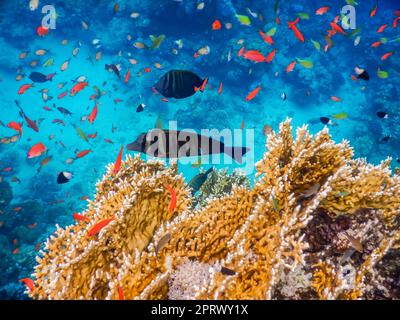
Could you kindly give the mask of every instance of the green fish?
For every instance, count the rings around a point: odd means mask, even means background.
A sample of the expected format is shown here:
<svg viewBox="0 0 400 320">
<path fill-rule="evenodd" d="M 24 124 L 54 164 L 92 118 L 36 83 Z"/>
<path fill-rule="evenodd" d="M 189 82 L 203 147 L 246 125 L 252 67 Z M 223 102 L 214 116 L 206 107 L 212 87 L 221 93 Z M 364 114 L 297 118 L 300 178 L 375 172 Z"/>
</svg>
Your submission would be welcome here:
<svg viewBox="0 0 400 320">
<path fill-rule="evenodd" d="M 87 137 L 86 135 L 79 127 L 75 126 L 76 131 L 78 134 L 84 141 L 89 142 Z"/>
<path fill-rule="evenodd" d="M 278 13 L 279 9 L 279 3 L 280 1 L 279 0 L 275 0 L 274 7 L 274 12 L 277 13 Z"/>
<path fill-rule="evenodd" d="M 311 40 L 311 41 L 316 49 L 319 51 L 321 47 L 319 42 L 317 41 Z"/>
<path fill-rule="evenodd" d="M 332 117 L 336 119 L 341 120 L 348 118 L 348 114 L 344 112 L 342 112 L 337 114 L 336 114 L 332 116 Z"/>
<path fill-rule="evenodd" d="M 279 212 L 279 204 L 277 199 L 273 196 L 272 197 L 273 205 L 275 212 Z"/>
<path fill-rule="evenodd" d="M 308 13 L 302 12 L 298 13 L 297 16 L 298 16 L 303 20 L 309 20 L 310 17 Z"/>
<path fill-rule="evenodd" d="M 193 195 L 198 191 L 199 191 L 201 187 L 207 179 L 209 174 L 213 171 L 213 167 L 212 167 L 205 172 L 197 174 L 196 176 L 192 178 L 188 184 L 188 185 L 192 190 L 192 195 Z"/>
<path fill-rule="evenodd" d="M 297 58 L 297 61 L 304 67 L 308 69 L 314 68 L 312 67 L 314 66 L 312 61 L 308 59 L 301 59 Z"/>
<path fill-rule="evenodd" d="M 380 38 L 380 41 L 384 44 L 388 42 L 388 38 Z"/>
<path fill-rule="evenodd" d="M 237 13 L 236 17 L 238 20 L 242 25 L 246 25 L 247 26 L 251 24 L 251 21 L 248 16 L 244 15 L 238 15 Z"/>
<path fill-rule="evenodd" d="M 389 73 L 386 71 L 378 69 L 377 74 L 378 77 L 382 79 L 387 79 L 389 77 Z"/>
<path fill-rule="evenodd" d="M 346 3 L 349 5 L 353 5 L 354 6 L 359 4 L 354 0 L 346 0 Z"/>
<path fill-rule="evenodd" d="M 152 42 L 152 45 L 150 47 L 151 49 L 155 49 L 159 48 L 161 44 L 165 39 L 165 35 L 161 34 L 163 35 L 161 35 L 157 37 L 153 35 L 150 35 L 150 38 Z"/>
<path fill-rule="evenodd" d="M 355 29 L 350 33 L 348 34 L 352 37 L 357 35 L 361 32 L 361 28 L 357 28 Z"/>
<path fill-rule="evenodd" d="M 43 66 L 46 67 L 53 66 L 54 64 L 54 58 L 50 58 L 45 62 L 44 62 Z"/>
<path fill-rule="evenodd" d="M 340 197 L 344 197 L 350 194 L 349 193 L 348 191 L 341 191 L 337 193 L 336 196 Z"/>
<path fill-rule="evenodd" d="M 268 30 L 266 34 L 269 36 L 274 36 L 277 30 L 277 28 L 275 27 L 273 27 L 269 30 Z"/>
</svg>

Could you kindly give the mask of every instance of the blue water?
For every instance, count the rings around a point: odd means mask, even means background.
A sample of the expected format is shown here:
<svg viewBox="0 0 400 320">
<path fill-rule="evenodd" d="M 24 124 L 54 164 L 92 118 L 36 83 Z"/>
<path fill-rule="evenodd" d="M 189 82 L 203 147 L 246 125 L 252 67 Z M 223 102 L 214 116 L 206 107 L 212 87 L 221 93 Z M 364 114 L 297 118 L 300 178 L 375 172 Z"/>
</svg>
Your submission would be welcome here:
<svg viewBox="0 0 400 320">
<path fill-rule="evenodd" d="M 12 189 L 12 201 L 0 205 L 0 299 L 24 299 L 23 288 L 18 279 L 30 276 L 34 265 L 35 247 L 55 230 L 55 224 L 62 226 L 72 223 L 72 212 L 82 210 L 87 203 L 81 197 L 92 196 L 96 182 L 102 175 L 106 164 L 114 162 L 121 147 L 135 140 L 139 134 L 153 128 L 157 119 L 161 119 L 166 129 L 169 121 L 177 121 L 178 129 L 235 129 L 240 136 L 242 121 L 249 135 L 247 140 L 235 140 L 237 144 L 245 143 L 251 150 L 242 165 L 222 163 L 215 167 L 244 170 L 252 179 L 252 165 L 266 151 L 262 128 L 266 123 L 276 130 L 280 122 L 290 116 L 294 127 L 307 123 L 313 133 L 323 129 L 320 116 L 328 116 L 334 122 L 328 126 L 335 141 L 350 140 L 357 157 L 366 157 L 371 163 L 377 163 L 389 156 L 394 158 L 393 169 L 399 156 L 399 55 L 399 28 L 393 29 L 394 11 L 400 7 L 395 1 L 378 1 L 378 13 L 371 19 L 368 14 L 377 1 L 360 1 L 356 8 L 357 27 L 360 31 L 360 45 L 354 46 L 355 35 L 333 35 L 334 47 L 324 52 L 325 38 L 330 23 L 339 13 L 346 1 L 280 1 L 278 15 L 274 11 L 274 1 L 173 0 L 143 1 L 118 1 L 119 11 L 114 11 L 115 1 L 39 1 L 39 8 L 31 12 L 27 1 L 1 1 L 0 8 L 0 120 L 5 126 L 11 121 L 24 122 L 22 137 L 17 143 L 0 144 L 0 201 Z M 209 88 L 186 99 L 163 102 L 150 88 L 169 69 L 188 69 L 203 77 L 209 76 Z M 56 28 L 43 38 L 35 33 L 42 20 L 41 8 L 47 4 L 54 5 L 57 13 Z M 237 56 L 241 46 L 259 51 L 265 55 L 276 48 L 277 53 L 272 63 L 255 63 Z M 52 82 L 38 83 L 21 95 L 16 94 L 21 85 L 32 83 L 27 77 L 33 70 L 47 74 L 57 72 Z M 38 172 L 41 162 L 47 155 L 27 160 L 28 150 L 38 142 L 44 143 L 52 160 Z M 75 96 L 58 99 L 58 95 L 74 85 L 71 80 L 84 75 L 90 85 Z M 95 85 L 107 93 L 98 100 L 99 110 L 96 122 L 82 121 L 82 117 L 88 116 L 95 104 L 95 100 L 90 100 Z M 307 41 L 301 43 L 287 27 L 287 22 L 295 20 L 299 12 L 309 13 L 309 19 L 301 19 L 298 26 Z M 139 49 L 132 46 L 136 42 L 151 43 L 148 35 L 167 36 L 158 49 Z M 19 115 L 14 99 L 19 101 L 27 116 L 34 120 L 40 120 L 39 133 L 31 130 Z M 366 68 L 371 76 L 371 81 L 353 81 L 351 77 L 357 64 Z M 293 73 L 285 73 L 287 65 L 297 58 L 312 60 L 314 67 L 308 70 L 298 62 Z M 273 47 L 266 44 L 258 34 L 259 30 L 267 31 L 277 27 Z M 59 171 L 73 172 L 73 179 L 67 185 L 58 185 L 55 180 Z M 178 167 L 188 180 L 199 171 L 183 160 Z M 120 64 L 122 80 L 106 70 L 104 64 Z M 98 133 L 97 137 L 86 142 L 77 134 L 73 124 L 88 134 Z M 67 165 L 66 160 L 86 148 L 93 152 Z M 251 26 L 240 25 L 234 14 L 250 16 Z M 263 88 L 253 100 L 246 102 L 246 95 L 260 84 Z M 0 138 L 15 135 L 16 131 L 0 125 Z M 210 54 L 194 58 L 194 53 L 205 45 L 210 47 Z M 324 16 L 315 15 L 315 10 L 327 4 L 331 8 Z M 377 78 L 377 68 L 390 72 L 387 79 Z M 215 18 L 221 21 L 223 29 L 214 31 L 211 26 Z M 72 116 L 64 116 L 52 104 L 72 111 Z M 52 100 L 43 102 L 41 89 L 47 89 Z M 381 38 L 388 38 L 386 43 L 377 48 L 370 46 Z M 389 119 L 378 119 L 376 111 L 387 111 Z M 338 120 L 331 116 L 345 111 L 349 118 Z M 395 54 L 383 62 L 380 56 L 392 50 Z M 135 112 L 139 103 L 147 104 L 144 113 Z M 45 68 L 42 64 L 50 58 L 54 58 L 54 65 Z M 382 34 L 375 32 L 382 24 L 390 24 Z M 62 72 L 59 67 L 70 58 L 69 68 Z M 128 84 L 123 81 L 128 68 L 132 71 Z M 34 54 L 40 48 L 48 51 L 43 57 Z M 322 44 L 319 52 L 312 43 L 311 39 Z M 26 59 L 19 59 L 19 53 L 29 51 Z M 62 119 L 66 125 L 51 123 L 55 119 Z M 81 49 L 76 57 L 71 56 L 77 46 Z M 17 73 L 26 75 L 22 80 L 16 81 Z M 204 10 L 196 9 L 199 2 L 204 2 Z M 29 65 L 34 59 L 39 62 L 36 68 Z M 93 39 L 99 39 L 99 48 L 92 44 Z M 254 18 L 247 9 L 265 19 Z M 340 97 L 341 103 L 331 100 L 332 96 Z M 224 23 L 232 23 L 232 29 L 227 30 Z M 94 57 L 99 51 L 102 55 L 98 62 Z M 83 20 L 90 26 L 87 30 L 82 27 Z M 223 93 L 216 93 L 222 81 Z M 63 89 L 58 89 L 58 83 L 66 82 Z M 140 15 L 136 18 L 130 18 L 132 11 Z M 177 40 L 182 40 L 183 47 L 178 49 Z M 208 168 L 207 159 L 203 159 L 204 168 Z M 131 64 L 128 59 L 135 59 L 138 64 Z M 390 139 L 385 143 L 382 138 L 389 135 Z M 287 99 L 281 100 L 282 93 L 286 93 Z M 276 24 L 276 16 L 280 17 L 280 24 Z M 154 66 L 161 63 L 161 70 Z M 61 40 L 69 40 L 65 46 Z M 53 110 L 45 111 L 44 106 Z"/>
</svg>

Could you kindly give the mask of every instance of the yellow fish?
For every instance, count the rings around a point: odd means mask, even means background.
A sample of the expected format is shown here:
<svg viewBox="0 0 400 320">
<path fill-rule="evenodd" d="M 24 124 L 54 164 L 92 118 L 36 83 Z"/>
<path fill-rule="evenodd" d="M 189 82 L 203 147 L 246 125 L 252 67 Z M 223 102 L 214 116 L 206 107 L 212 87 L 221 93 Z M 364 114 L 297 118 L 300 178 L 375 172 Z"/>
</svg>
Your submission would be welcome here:
<svg viewBox="0 0 400 320">
<path fill-rule="evenodd" d="M 312 61 L 308 59 L 301 59 L 297 58 L 297 61 L 304 67 L 308 69 L 313 68 L 313 66 L 314 66 Z"/>
</svg>

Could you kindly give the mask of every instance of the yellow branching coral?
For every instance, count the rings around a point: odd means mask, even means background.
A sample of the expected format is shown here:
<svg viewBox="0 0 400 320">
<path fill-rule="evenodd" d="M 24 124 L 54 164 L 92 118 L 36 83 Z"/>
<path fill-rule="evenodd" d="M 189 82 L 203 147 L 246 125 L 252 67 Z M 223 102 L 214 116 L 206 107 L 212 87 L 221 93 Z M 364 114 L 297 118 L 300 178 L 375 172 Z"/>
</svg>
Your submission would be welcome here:
<svg viewBox="0 0 400 320">
<path fill-rule="evenodd" d="M 353 152 L 347 141 L 336 143 L 332 140 L 326 128 L 313 137 L 304 126 L 298 129 L 294 138 L 289 120 L 281 123 L 279 133 L 272 132 L 268 137 L 266 153 L 256 166 L 257 172 L 253 190 L 235 186 L 230 193 L 219 198 L 208 198 L 204 206 L 193 208 L 190 193 L 176 167 L 167 168 L 159 161 L 143 162 L 139 157 L 127 158 L 116 177 L 112 175 L 113 164 L 97 186 L 97 193 L 86 211 L 81 214 L 86 219 L 58 231 L 49 239 L 35 270 L 35 288 L 29 295 L 41 299 L 118 299 L 122 296 L 126 299 L 272 299 L 294 297 L 325 299 L 359 299 L 370 295 L 374 288 L 365 282 L 371 280 L 381 287 L 385 286 L 375 267 L 399 239 L 398 219 L 400 211 L 400 181 L 398 176 L 393 176 L 387 160 L 377 167 L 358 159 L 352 160 Z M 168 209 L 171 198 L 166 185 L 172 186 L 177 194 L 177 205 L 173 213 Z M 88 236 L 91 230 L 104 222 L 108 222 L 98 234 Z M 181 287 L 193 283 L 195 288 Z"/>
</svg>

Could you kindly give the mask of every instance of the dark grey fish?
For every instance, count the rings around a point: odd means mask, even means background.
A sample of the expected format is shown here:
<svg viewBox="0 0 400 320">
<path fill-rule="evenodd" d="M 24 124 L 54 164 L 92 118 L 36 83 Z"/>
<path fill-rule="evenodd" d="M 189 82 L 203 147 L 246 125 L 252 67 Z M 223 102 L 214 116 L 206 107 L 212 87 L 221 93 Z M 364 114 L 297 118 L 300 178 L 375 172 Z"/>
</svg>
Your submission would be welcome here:
<svg viewBox="0 0 400 320">
<path fill-rule="evenodd" d="M 72 176 L 72 174 L 68 172 L 60 172 L 57 177 L 57 183 L 59 184 L 63 184 L 67 183 L 71 180 Z"/>
<path fill-rule="evenodd" d="M 159 93 L 168 98 L 172 97 L 178 99 L 182 99 L 193 95 L 196 93 L 195 86 L 200 88 L 203 83 L 203 79 L 194 73 L 190 71 L 184 70 L 171 70 L 162 76 L 159 80 L 154 87 Z"/>
<path fill-rule="evenodd" d="M 231 147 L 225 146 L 223 142 L 209 137 L 200 135 L 194 132 L 184 131 L 164 130 L 155 128 L 145 133 L 140 134 L 134 142 L 127 145 L 128 150 L 141 152 L 153 157 L 168 158 L 176 158 L 215 154 L 223 153 L 229 156 L 239 163 L 242 163 L 242 156 L 250 150 L 245 147 Z"/>
<path fill-rule="evenodd" d="M 207 179 L 209 174 L 213 171 L 213 167 L 212 167 L 206 171 L 207 172 L 197 174 L 196 176 L 192 178 L 188 184 L 189 187 L 191 187 L 193 196 L 197 191 L 198 191 Z"/>
<path fill-rule="evenodd" d="M 136 110 L 136 112 L 139 112 L 137 113 L 142 112 L 143 112 L 145 107 L 145 104 L 141 103 L 142 104 L 139 104 Z"/>
<path fill-rule="evenodd" d="M 331 123 L 331 120 L 327 117 L 320 117 L 321 124 L 322 122 L 325 126 L 326 125 Z"/>
<path fill-rule="evenodd" d="M 118 68 L 115 64 L 109 64 L 111 65 L 105 64 L 105 69 L 108 70 L 112 70 L 118 77 L 119 79 L 120 77 L 120 72 Z"/>
<path fill-rule="evenodd" d="M 57 107 L 58 110 L 64 115 L 72 115 L 72 114 L 68 109 L 61 107 Z"/>
<path fill-rule="evenodd" d="M 225 267 L 221 267 L 221 271 L 220 272 L 225 275 L 231 276 L 236 274 L 236 272 L 235 271 Z"/>
<path fill-rule="evenodd" d="M 55 73 L 54 73 L 47 75 L 47 76 L 41 73 L 37 72 L 32 72 L 29 76 L 28 78 L 34 82 L 39 83 L 43 83 L 48 81 L 52 81 L 53 76 L 54 78 Z"/>
</svg>

